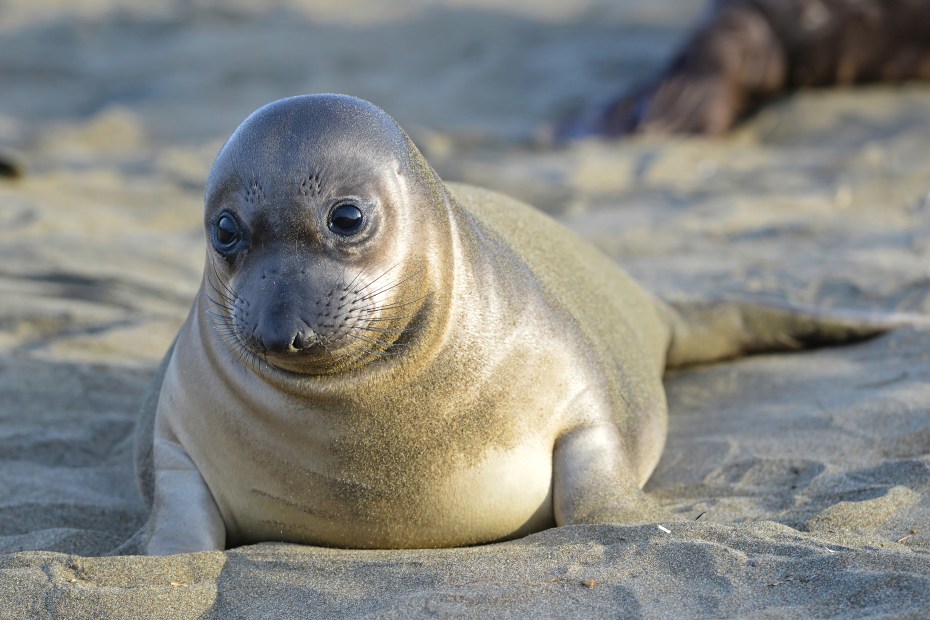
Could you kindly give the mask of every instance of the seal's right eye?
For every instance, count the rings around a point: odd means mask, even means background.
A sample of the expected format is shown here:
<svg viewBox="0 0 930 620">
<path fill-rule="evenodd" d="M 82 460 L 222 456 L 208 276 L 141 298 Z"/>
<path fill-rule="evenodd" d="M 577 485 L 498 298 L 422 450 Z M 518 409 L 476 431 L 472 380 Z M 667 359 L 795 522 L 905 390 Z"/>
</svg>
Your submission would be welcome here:
<svg viewBox="0 0 930 620">
<path fill-rule="evenodd" d="M 350 236 L 355 234 L 361 229 L 363 221 L 363 213 L 356 204 L 346 203 L 335 206 L 329 215 L 328 226 L 331 231 L 342 236 Z"/>
<path fill-rule="evenodd" d="M 241 238 L 241 233 L 239 225 L 234 218 L 227 214 L 223 214 L 216 222 L 214 228 L 214 246 L 221 252 L 228 252 L 234 248 Z"/>
</svg>

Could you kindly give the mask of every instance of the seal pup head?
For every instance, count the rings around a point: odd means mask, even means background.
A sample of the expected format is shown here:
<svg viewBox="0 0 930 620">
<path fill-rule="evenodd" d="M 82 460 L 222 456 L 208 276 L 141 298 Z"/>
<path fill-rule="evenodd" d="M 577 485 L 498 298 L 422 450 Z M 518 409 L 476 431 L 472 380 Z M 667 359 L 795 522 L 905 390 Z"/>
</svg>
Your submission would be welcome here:
<svg viewBox="0 0 930 620">
<path fill-rule="evenodd" d="M 444 257 L 430 256 L 427 248 L 448 247 L 449 222 L 445 189 L 402 129 L 386 113 L 367 101 L 340 95 L 297 96 L 268 104 L 250 115 L 232 134 L 217 156 L 206 185 L 204 224 L 208 247 L 204 283 L 206 300 L 203 310 L 226 343 L 256 369 L 262 361 L 279 369 L 309 375 L 332 374 L 373 363 L 416 345 L 430 325 L 431 296 L 441 276 Z"/>
</svg>

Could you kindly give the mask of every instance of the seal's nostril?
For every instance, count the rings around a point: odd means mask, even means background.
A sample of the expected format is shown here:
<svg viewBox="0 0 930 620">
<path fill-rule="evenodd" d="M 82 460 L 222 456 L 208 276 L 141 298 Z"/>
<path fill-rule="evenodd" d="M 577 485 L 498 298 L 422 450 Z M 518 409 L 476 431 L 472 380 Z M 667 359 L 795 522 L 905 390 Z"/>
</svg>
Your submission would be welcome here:
<svg viewBox="0 0 930 620">
<path fill-rule="evenodd" d="M 298 331 L 294 337 L 291 347 L 297 351 L 309 348 L 315 344 L 318 339 L 313 332 Z"/>
</svg>

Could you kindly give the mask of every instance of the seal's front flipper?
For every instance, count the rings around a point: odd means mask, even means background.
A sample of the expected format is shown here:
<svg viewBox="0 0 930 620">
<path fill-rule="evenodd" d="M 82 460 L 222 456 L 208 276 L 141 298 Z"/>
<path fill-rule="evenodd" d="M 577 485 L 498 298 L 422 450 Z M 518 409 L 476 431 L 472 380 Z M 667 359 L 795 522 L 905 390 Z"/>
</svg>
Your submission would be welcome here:
<svg viewBox="0 0 930 620">
<path fill-rule="evenodd" d="M 147 555 L 166 555 L 176 553 L 225 549 L 226 535 L 225 524 L 211 492 L 191 459 L 180 445 L 166 440 L 156 440 L 154 448 L 155 469 L 153 506 L 150 518 L 146 527 L 149 538 L 146 547 Z"/>
<path fill-rule="evenodd" d="M 558 526 L 589 523 L 617 523 L 629 525 L 653 522 L 670 518 L 663 510 L 644 494 L 637 484 L 637 476 L 626 455 L 623 439 L 614 424 L 605 423 L 573 429 L 557 440 L 553 457 L 553 504 L 555 520 Z"/>
<path fill-rule="evenodd" d="M 717 300 L 668 304 L 666 308 L 671 334 L 666 367 L 676 367 L 722 360 L 755 353 L 781 351 L 851 343 L 864 340 L 905 325 L 927 325 L 928 318 L 917 315 L 881 315 L 860 312 L 825 310 L 782 303 L 757 303 L 739 300 Z"/>
</svg>

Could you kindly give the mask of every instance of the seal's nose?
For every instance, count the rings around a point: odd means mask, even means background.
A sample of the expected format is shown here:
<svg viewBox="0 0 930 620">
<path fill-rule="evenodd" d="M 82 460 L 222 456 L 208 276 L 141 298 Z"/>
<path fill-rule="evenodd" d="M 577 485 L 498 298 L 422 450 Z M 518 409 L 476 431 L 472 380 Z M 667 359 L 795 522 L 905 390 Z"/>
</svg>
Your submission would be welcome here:
<svg viewBox="0 0 930 620">
<path fill-rule="evenodd" d="M 266 351 L 273 354 L 282 355 L 295 353 L 309 348 L 320 342 L 317 334 L 308 328 L 299 329 L 295 328 L 289 329 L 280 326 L 276 329 L 267 331 L 261 335 L 261 342 Z"/>
</svg>

